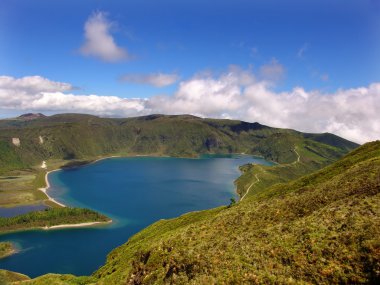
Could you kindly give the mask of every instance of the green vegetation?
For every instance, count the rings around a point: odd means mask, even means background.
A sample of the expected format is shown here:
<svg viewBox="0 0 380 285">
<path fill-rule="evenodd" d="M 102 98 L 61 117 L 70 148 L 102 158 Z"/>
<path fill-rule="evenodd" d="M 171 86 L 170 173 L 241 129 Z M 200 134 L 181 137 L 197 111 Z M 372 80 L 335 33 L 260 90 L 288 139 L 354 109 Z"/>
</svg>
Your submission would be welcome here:
<svg viewBox="0 0 380 285">
<path fill-rule="evenodd" d="M 0 232 L 2 233 L 11 231 L 38 228 L 42 228 L 65 224 L 74 224 L 90 222 L 108 222 L 109 220 L 107 217 L 98 213 L 88 209 L 72 208 L 64 207 L 66 208 L 58 208 L 48 209 L 41 211 L 31 212 L 26 214 L 20 215 L 14 217 L 6 218 L 0 217 Z"/>
<path fill-rule="evenodd" d="M 40 171 L 29 169 L 25 170 L 14 170 L 7 173 L 6 175 L 0 176 L 0 207 L 7 207 L 30 204 L 40 203 L 40 201 L 46 199 L 46 195 L 37 189 L 45 186 L 45 171 Z"/>
<path fill-rule="evenodd" d="M 241 197 L 252 195 L 260 192 L 275 184 L 289 181 L 313 172 L 336 161 L 341 154 L 337 152 L 335 147 L 322 144 L 318 141 L 303 140 L 297 137 L 282 134 L 277 136 L 277 139 L 272 142 L 267 141 L 270 139 L 265 139 L 258 145 L 254 148 L 259 149 L 261 153 L 268 153 L 266 156 L 283 163 L 274 167 L 252 164 L 248 164 L 240 167 L 242 174 L 235 182 L 238 193 Z M 343 152 L 346 146 L 344 141 L 336 142 L 334 137 L 331 138 L 341 147 L 340 151 Z M 326 138 L 324 135 L 313 135 L 319 139 Z"/>
<path fill-rule="evenodd" d="M 134 118 L 120 119 L 100 118 L 95 116 L 74 114 L 63 114 L 29 120 L 0 120 L 0 141 L 6 155 L 12 157 L 6 158 L 0 151 L 0 162 L 7 158 L 6 169 L 0 165 L 0 173 L 14 169 L 19 169 L 23 166 L 34 167 L 44 161 L 56 159 L 73 160 L 71 159 L 89 160 L 113 154 L 125 155 L 144 154 L 194 157 L 204 153 L 243 153 L 260 155 L 280 163 L 289 163 L 297 157 L 292 151 L 295 145 L 305 145 L 305 155 L 315 155 L 320 162 L 332 162 L 358 145 L 330 134 L 313 135 L 301 133 L 293 130 L 272 128 L 255 123 L 248 123 L 239 121 L 204 119 L 186 115 L 180 116 L 172 116 L 156 115 Z M 20 138 L 20 146 L 16 146 L 11 143 L 12 138 Z"/>
<path fill-rule="evenodd" d="M 76 278 L 70 275 L 45 275 L 33 280 L 31 284 L 95 284 L 357 284 L 380 283 L 380 141 L 363 145 L 335 163 L 316 172 L 286 183 L 277 183 L 263 191 L 254 192 L 245 199 L 232 207 L 221 207 L 205 211 L 189 213 L 171 220 L 162 220 L 150 226 L 129 239 L 127 243 L 112 251 L 108 256 L 106 264 L 87 279 L 83 277 Z"/>
<path fill-rule="evenodd" d="M 17 283 L 23 281 L 29 280 L 31 279 L 27 276 L 26 275 L 10 271 L 0 269 L 0 283 L 1 285 L 10 284 L 14 284 L 14 282 Z"/>
<path fill-rule="evenodd" d="M 319 163 L 313 160 L 305 162 L 302 156 L 300 156 L 300 162 L 296 159 L 293 163 L 277 165 L 273 167 L 254 164 L 248 164 L 240 167 L 242 174 L 235 182 L 238 194 L 242 197 L 246 194 L 246 196 L 252 195 L 266 190 L 268 187 L 278 183 L 286 182 L 310 173 L 319 169 L 327 163 Z"/>
<path fill-rule="evenodd" d="M 10 145 L 10 144 L 5 141 L 0 140 L 0 171 L 4 173 L 5 172 L 14 169 L 20 169 L 25 167 L 25 165 L 21 160 L 21 158 L 17 155 L 15 151 Z"/>
<path fill-rule="evenodd" d="M 13 254 L 15 251 L 14 247 L 13 247 L 12 243 L 8 242 L 0 242 L 0 259 L 8 256 Z"/>
</svg>

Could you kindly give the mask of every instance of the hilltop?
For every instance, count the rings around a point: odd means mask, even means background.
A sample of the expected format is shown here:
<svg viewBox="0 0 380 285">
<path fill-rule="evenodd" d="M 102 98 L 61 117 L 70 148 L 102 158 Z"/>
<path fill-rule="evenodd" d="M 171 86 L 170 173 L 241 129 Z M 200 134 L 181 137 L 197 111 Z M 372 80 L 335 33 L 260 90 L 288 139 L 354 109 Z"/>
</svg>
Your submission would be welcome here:
<svg viewBox="0 0 380 285">
<path fill-rule="evenodd" d="M 18 117 L 18 119 L 25 120 L 34 120 L 34 119 L 46 117 L 44 114 L 40 113 L 25 113 L 27 114 L 23 114 Z"/>
<path fill-rule="evenodd" d="M 122 155 L 141 154 L 195 157 L 202 153 L 242 153 L 260 155 L 267 159 L 282 163 L 293 162 L 297 157 L 293 147 L 298 146 L 304 148 L 304 157 L 310 156 L 316 158 L 316 162 L 323 163 L 332 162 L 359 145 L 331 134 L 310 134 L 298 132 L 293 130 L 273 128 L 256 123 L 250 123 L 233 120 L 204 119 L 188 115 L 169 116 L 163 115 L 153 115 L 141 117 L 121 119 L 101 118 L 92 115 L 74 114 L 62 114 L 47 117 L 39 116 L 31 120 L 8 119 L 0 121 L 0 169 L 18 169 L 23 166 L 32 166 L 39 163 L 43 160 L 56 159 L 82 159 L 90 157 L 104 156 L 117 153 Z"/>
<path fill-rule="evenodd" d="M 90 277 L 80 277 L 50 274 L 32 280 L 31 284 L 104 284 L 266 284 L 270 283 L 289 284 L 351 284 L 376 283 L 380 281 L 379 255 L 380 233 L 380 141 L 365 144 L 336 162 L 318 171 L 289 182 L 276 184 L 259 193 L 253 194 L 236 205 L 186 214 L 178 218 L 157 222 L 130 238 L 128 242 L 108 254 L 107 263 Z"/>
</svg>

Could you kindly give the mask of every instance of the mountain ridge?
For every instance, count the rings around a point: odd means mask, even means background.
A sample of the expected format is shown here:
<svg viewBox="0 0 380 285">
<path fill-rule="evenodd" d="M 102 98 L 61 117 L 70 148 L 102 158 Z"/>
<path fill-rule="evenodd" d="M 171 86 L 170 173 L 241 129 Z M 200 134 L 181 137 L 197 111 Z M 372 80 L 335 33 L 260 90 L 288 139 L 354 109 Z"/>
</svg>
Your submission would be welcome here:
<svg viewBox="0 0 380 285">
<path fill-rule="evenodd" d="M 189 115 L 155 115 L 127 118 L 101 118 L 96 116 L 83 114 L 59 114 L 25 121 L 13 120 L 0 120 L 0 143 L 6 148 L 24 164 L 31 166 L 49 159 L 83 159 L 91 157 L 117 154 L 145 154 L 193 157 L 203 153 L 244 153 L 258 155 L 277 162 L 284 163 L 294 160 L 295 155 L 291 151 L 296 143 L 302 143 L 308 146 L 310 155 L 315 150 L 310 145 L 310 141 L 314 145 L 319 144 L 325 148 L 334 148 L 334 154 L 322 155 L 317 151 L 320 162 L 331 162 L 359 145 L 331 134 L 309 134 L 287 129 L 273 128 L 256 123 L 249 123 L 236 120 L 214 119 L 204 119 Z M 275 156 L 273 145 L 280 140 L 285 141 L 289 140 L 287 144 L 277 146 Z M 18 147 L 12 144 L 13 137 L 21 143 Z"/>
</svg>

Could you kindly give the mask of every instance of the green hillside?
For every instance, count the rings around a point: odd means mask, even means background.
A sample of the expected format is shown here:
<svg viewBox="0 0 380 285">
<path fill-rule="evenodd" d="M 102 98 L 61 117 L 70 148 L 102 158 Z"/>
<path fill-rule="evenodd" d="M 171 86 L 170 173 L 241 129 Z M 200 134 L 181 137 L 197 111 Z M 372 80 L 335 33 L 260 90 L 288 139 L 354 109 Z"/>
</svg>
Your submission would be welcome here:
<svg viewBox="0 0 380 285">
<path fill-rule="evenodd" d="M 287 183 L 280 183 L 252 195 L 235 205 L 186 214 L 178 218 L 159 221 L 130 238 L 128 242 L 108 254 L 107 263 L 90 277 L 77 277 L 70 275 L 46 275 L 32 280 L 29 284 L 272 284 L 379 284 L 380 275 L 380 140 L 364 145 L 333 164 L 313 173 Z"/>
<path fill-rule="evenodd" d="M 22 166 L 32 166 L 40 164 L 42 160 L 57 159 L 84 159 L 114 154 L 128 155 L 139 154 L 163 155 L 195 157 L 202 153 L 243 153 L 261 155 L 268 159 L 281 163 L 293 162 L 297 155 L 292 151 L 296 145 L 302 145 L 307 153 L 317 158 L 319 162 L 327 164 L 359 145 L 347 141 L 331 134 L 315 135 L 302 133 L 292 130 L 272 128 L 255 123 L 248 123 L 240 121 L 225 120 L 203 119 L 188 115 L 176 116 L 152 115 L 143 117 L 120 119 L 101 118 L 89 115 L 71 114 L 62 114 L 48 117 L 40 117 L 30 120 L 14 119 L 0 120 L 0 170 L 18 169 Z M 16 146 L 11 143 L 12 138 L 18 138 L 21 146 Z"/>
</svg>

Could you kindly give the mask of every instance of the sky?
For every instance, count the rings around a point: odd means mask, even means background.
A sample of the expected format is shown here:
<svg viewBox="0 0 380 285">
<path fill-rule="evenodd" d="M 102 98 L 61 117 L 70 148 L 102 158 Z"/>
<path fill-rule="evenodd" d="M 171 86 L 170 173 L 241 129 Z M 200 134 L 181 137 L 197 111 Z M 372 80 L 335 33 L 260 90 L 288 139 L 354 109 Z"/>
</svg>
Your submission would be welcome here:
<svg viewBox="0 0 380 285">
<path fill-rule="evenodd" d="M 353 141 L 362 143 L 380 138 L 380 28 L 380 0 L 209 0 L 132 0 L 128 1 L 104 0 L 0 0 L 0 118 L 12 117 L 29 112 L 41 112 L 48 115 L 67 112 L 86 113 L 109 117 L 124 117 L 145 115 L 154 113 L 171 114 L 193 114 L 201 117 L 228 118 L 260 123 L 275 127 L 291 128 L 307 132 L 331 132 Z"/>
</svg>

